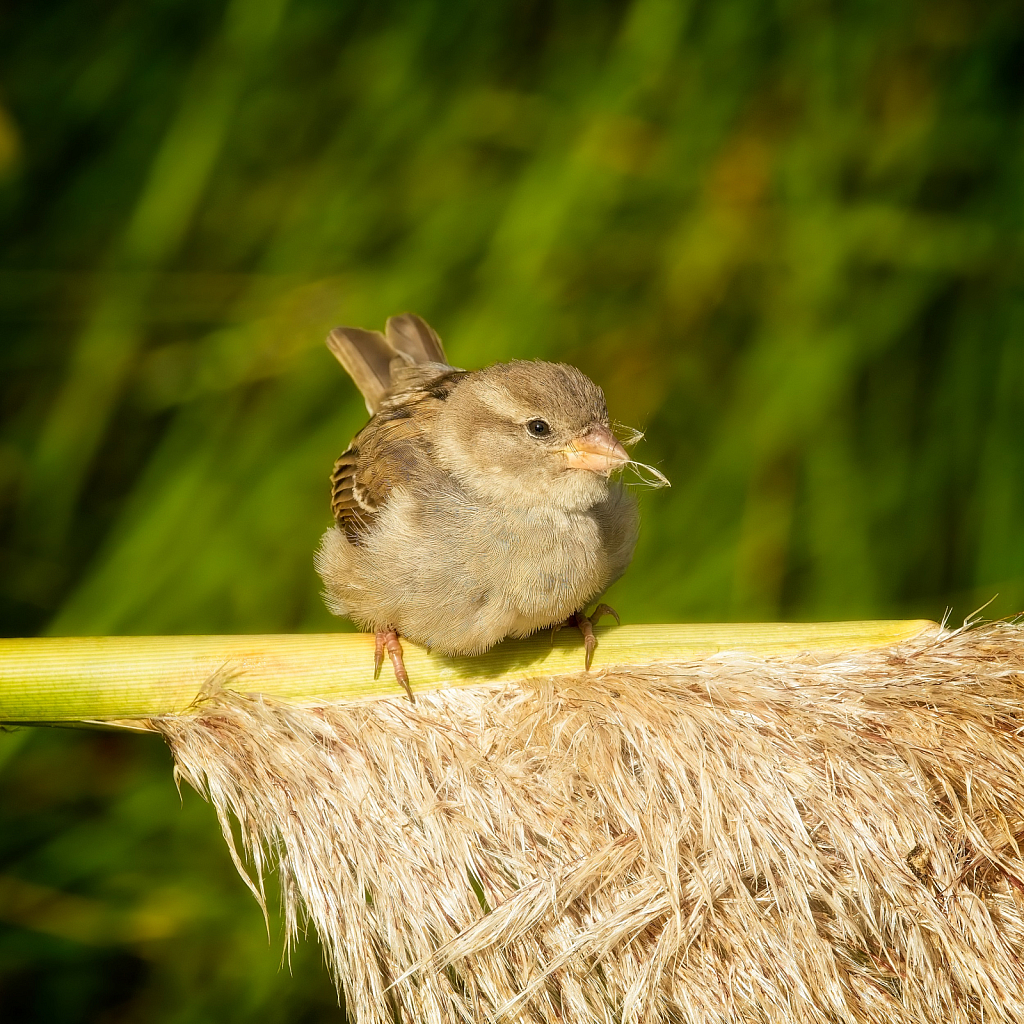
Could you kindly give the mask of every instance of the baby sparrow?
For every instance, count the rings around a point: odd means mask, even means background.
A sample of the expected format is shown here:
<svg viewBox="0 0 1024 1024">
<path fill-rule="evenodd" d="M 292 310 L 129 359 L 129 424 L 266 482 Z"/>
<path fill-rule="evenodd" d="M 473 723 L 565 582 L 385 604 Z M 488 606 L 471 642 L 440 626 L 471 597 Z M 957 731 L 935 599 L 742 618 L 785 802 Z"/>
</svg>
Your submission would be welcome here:
<svg viewBox="0 0 1024 1024">
<path fill-rule="evenodd" d="M 449 366 L 439 337 L 421 318 L 408 314 L 388 319 L 385 333 L 349 328 L 334 328 L 326 343 L 360 388 L 372 417 L 337 461 L 332 475 L 334 526 L 324 533 L 316 558 L 329 609 L 376 633 L 375 673 L 387 649 L 397 676 L 412 700 L 399 635 L 450 656 L 481 653 L 507 636 L 524 637 L 540 629 L 571 622 L 583 631 L 588 669 L 595 645 L 592 624 L 608 607 L 601 605 L 590 619 L 584 609 L 627 569 L 637 539 L 637 502 L 611 474 L 631 461 L 611 430 L 603 391 L 579 370 L 561 363 L 515 361 L 468 372 Z"/>
</svg>

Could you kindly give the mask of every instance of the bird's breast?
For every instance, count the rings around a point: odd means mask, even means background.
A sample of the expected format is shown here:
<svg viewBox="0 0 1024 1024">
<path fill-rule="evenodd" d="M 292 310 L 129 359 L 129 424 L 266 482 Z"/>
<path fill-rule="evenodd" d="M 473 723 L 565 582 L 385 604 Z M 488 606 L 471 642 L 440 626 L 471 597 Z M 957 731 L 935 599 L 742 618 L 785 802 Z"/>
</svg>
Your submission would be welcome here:
<svg viewBox="0 0 1024 1024">
<path fill-rule="evenodd" d="M 352 584 L 346 587 L 346 613 L 376 628 L 389 624 L 409 638 L 448 654 L 479 654 L 508 635 L 523 636 L 563 620 L 598 596 L 611 581 L 610 560 L 596 514 L 552 509 L 503 509 L 469 500 L 455 493 L 444 501 L 424 502 L 418 494 L 401 490 L 394 493 L 356 554 L 352 575 L 358 576 L 359 590 Z"/>
<path fill-rule="evenodd" d="M 494 527 L 502 578 L 495 582 L 512 611 L 521 615 L 530 623 L 545 624 L 571 613 L 603 587 L 602 578 L 605 561 L 599 525 L 591 515 L 554 509 L 539 508 L 508 512 L 495 519 Z"/>
</svg>

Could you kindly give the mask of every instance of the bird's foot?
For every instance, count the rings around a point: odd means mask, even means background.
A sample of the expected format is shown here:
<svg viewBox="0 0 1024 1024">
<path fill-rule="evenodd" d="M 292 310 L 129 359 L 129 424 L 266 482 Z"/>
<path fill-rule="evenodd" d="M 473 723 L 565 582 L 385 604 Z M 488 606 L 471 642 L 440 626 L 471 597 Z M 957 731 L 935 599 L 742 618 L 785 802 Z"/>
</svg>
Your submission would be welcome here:
<svg viewBox="0 0 1024 1024">
<path fill-rule="evenodd" d="M 392 663 L 397 681 L 404 687 L 410 701 L 416 703 L 410 684 L 408 674 L 404 665 L 403 652 L 398 634 L 394 629 L 376 630 L 375 639 L 374 678 L 379 678 L 385 650 L 388 654 Z"/>
<path fill-rule="evenodd" d="M 620 617 L 614 609 L 605 603 L 601 603 L 596 607 L 591 615 L 587 616 L 584 611 L 577 612 L 552 628 L 552 640 L 556 631 L 564 626 L 574 627 L 579 629 L 583 637 L 585 650 L 585 670 L 589 671 L 597 641 L 593 628 L 604 615 L 609 614 L 615 619 L 616 623 L 621 625 Z"/>
</svg>

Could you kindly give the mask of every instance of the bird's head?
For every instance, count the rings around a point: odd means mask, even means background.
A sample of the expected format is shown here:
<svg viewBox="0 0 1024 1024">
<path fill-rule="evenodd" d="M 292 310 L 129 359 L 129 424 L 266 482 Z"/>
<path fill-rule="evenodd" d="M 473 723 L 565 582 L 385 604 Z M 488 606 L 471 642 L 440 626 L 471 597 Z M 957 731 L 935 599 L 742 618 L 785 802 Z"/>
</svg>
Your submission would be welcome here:
<svg viewBox="0 0 1024 1024">
<path fill-rule="evenodd" d="M 631 460 L 611 429 L 603 391 L 580 371 L 569 365 L 544 362 L 512 361 L 467 374 L 451 392 L 438 417 L 435 444 L 439 461 L 470 493 L 490 501 L 505 502 L 518 508 L 545 504 L 567 510 L 587 508 L 607 497 L 610 475 Z"/>
</svg>

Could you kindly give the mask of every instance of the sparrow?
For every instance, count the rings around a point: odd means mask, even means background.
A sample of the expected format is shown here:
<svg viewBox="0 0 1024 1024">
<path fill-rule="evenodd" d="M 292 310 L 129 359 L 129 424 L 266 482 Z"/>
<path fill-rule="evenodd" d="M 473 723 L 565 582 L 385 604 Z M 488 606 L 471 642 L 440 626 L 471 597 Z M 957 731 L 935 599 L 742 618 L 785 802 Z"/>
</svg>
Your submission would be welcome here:
<svg viewBox="0 0 1024 1024">
<path fill-rule="evenodd" d="M 348 327 L 332 329 L 326 343 L 359 388 L 372 417 L 335 463 L 331 477 L 333 525 L 324 533 L 315 559 L 328 609 L 375 634 L 375 678 L 387 651 L 398 679 L 413 700 L 399 637 L 404 637 L 449 656 L 480 654 L 506 637 L 525 637 L 541 629 L 573 624 L 583 632 L 588 670 L 596 643 L 592 626 L 604 612 L 619 617 L 604 604 L 587 617 L 586 607 L 624 572 L 632 557 L 638 533 L 637 501 L 614 474 L 633 461 L 612 430 L 603 391 L 577 368 L 561 363 L 516 360 L 469 372 L 449 365 L 439 335 L 417 315 L 390 317 L 384 333 Z"/>
</svg>

